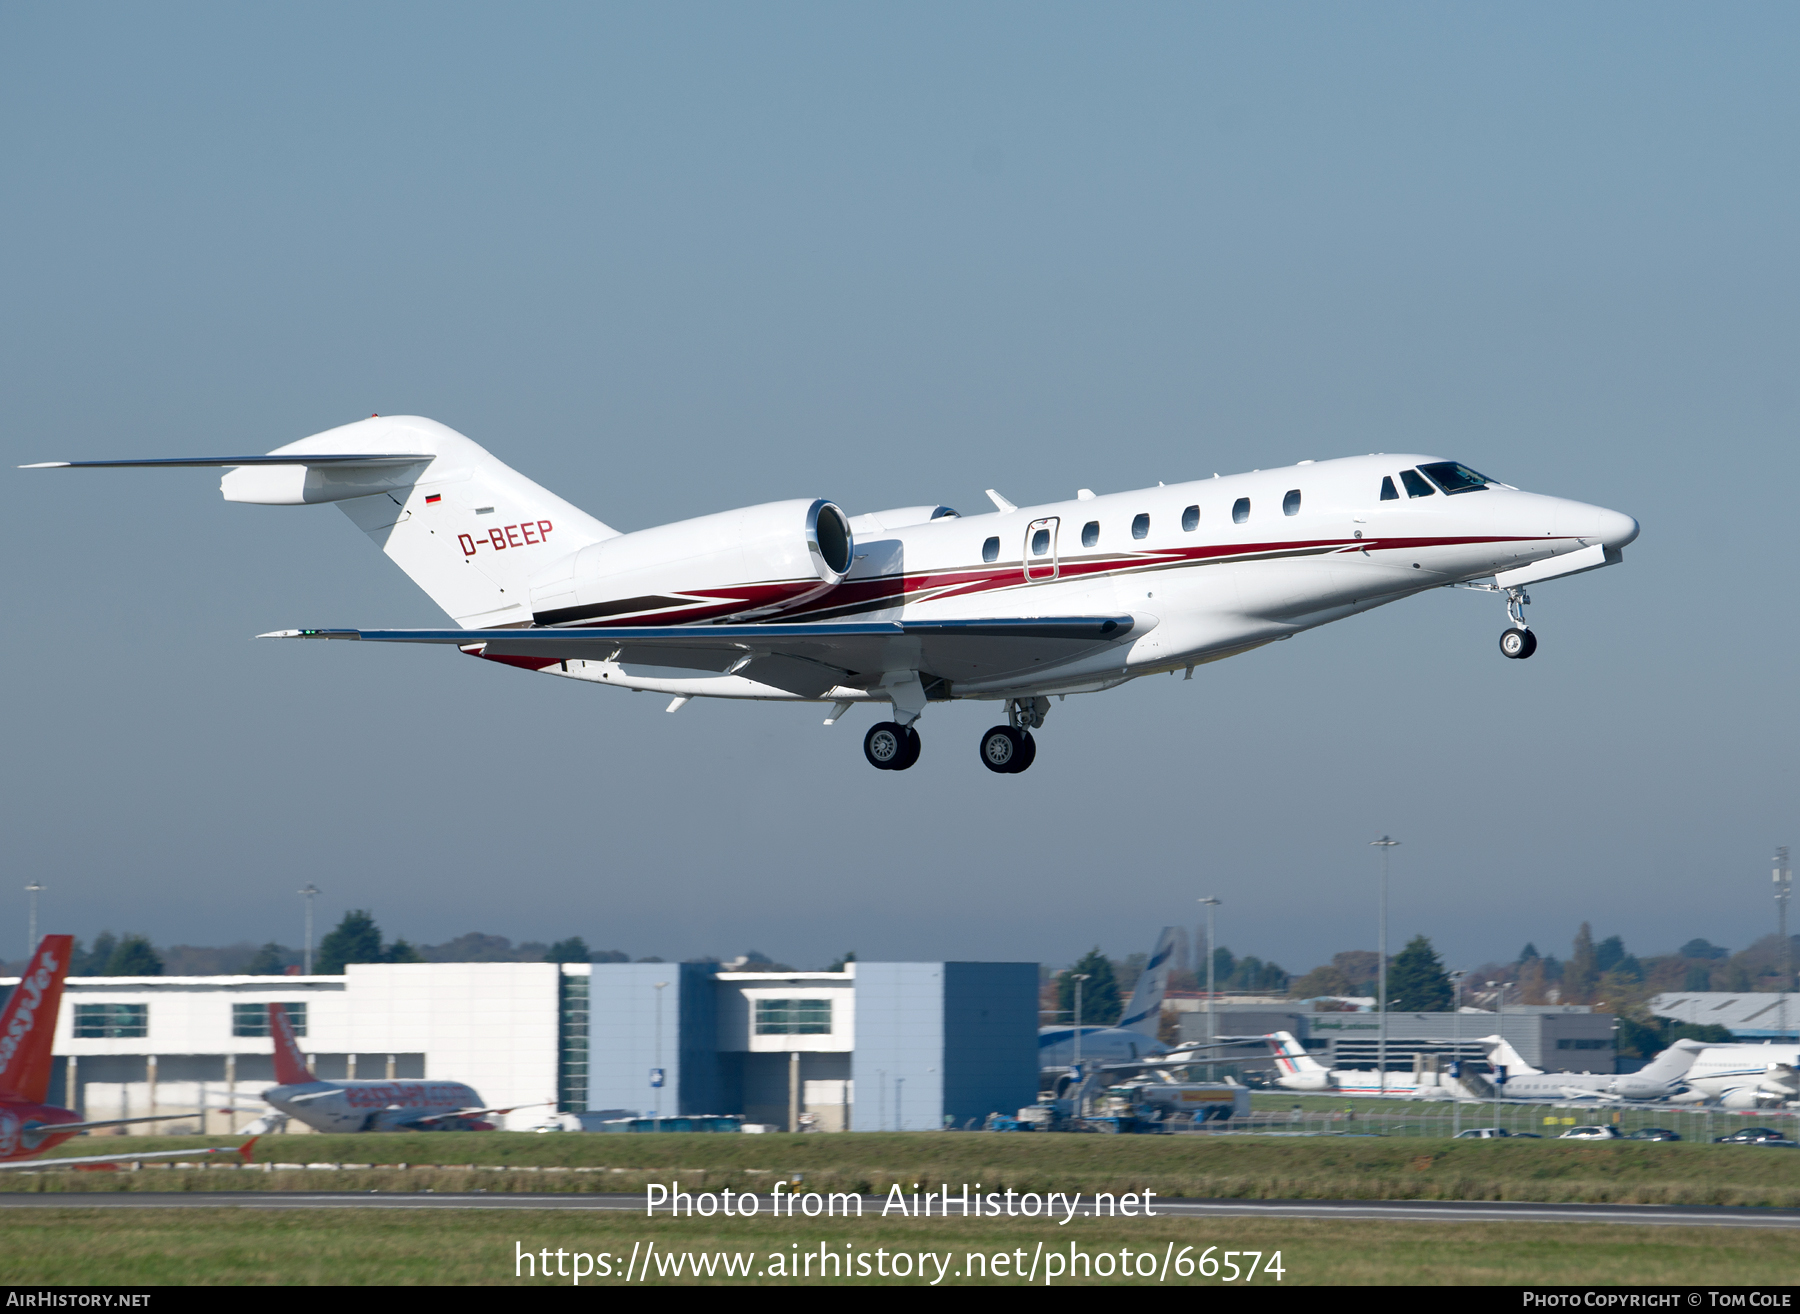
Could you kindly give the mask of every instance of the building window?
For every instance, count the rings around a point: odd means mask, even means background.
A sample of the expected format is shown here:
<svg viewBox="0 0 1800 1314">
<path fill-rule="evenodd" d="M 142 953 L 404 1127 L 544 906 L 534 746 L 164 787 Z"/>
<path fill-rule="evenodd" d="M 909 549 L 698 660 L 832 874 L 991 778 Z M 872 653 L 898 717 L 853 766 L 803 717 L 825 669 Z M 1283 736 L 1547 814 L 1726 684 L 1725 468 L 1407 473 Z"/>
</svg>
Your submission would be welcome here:
<svg viewBox="0 0 1800 1314">
<path fill-rule="evenodd" d="M 1098 545 L 1100 529 L 1098 521 L 1090 521 L 1085 524 L 1082 531 L 1081 540 L 1083 547 L 1090 549 Z"/>
<path fill-rule="evenodd" d="M 1196 505 L 1191 505 L 1184 509 L 1181 522 L 1184 532 L 1192 532 L 1196 530 L 1200 521 L 1200 508 Z"/>
<path fill-rule="evenodd" d="M 1134 539 L 1143 539 L 1148 536 L 1150 525 L 1150 518 L 1148 514 L 1141 513 L 1134 517 L 1131 532 Z"/>
<path fill-rule="evenodd" d="M 813 1034 L 830 1034 L 832 1029 L 832 1001 L 827 998 L 807 999 L 759 999 L 755 1001 L 755 1033 L 760 1035 Z"/>
<path fill-rule="evenodd" d="M 1249 518 L 1251 506 L 1250 498 L 1239 498 L 1234 502 L 1232 514 L 1233 521 L 1240 524 L 1245 523 Z"/>
<path fill-rule="evenodd" d="M 1566 1039 L 1558 1039 L 1557 1046 L 1558 1050 L 1603 1050 L 1611 1047 L 1611 1041 L 1603 1039 Z"/>
<path fill-rule="evenodd" d="M 1287 492 L 1283 501 L 1283 512 L 1285 516 L 1293 516 L 1298 514 L 1301 508 L 1302 498 L 1301 490 L 1295 489 Z"/>
<path fill-rule="evenodd" d="M 73 1033 L 76 1038 L 143 1038 L 147 1036 L 148 1022 L 148 1005 L 123 1003 L 75 1004 Z"/>
<path fill-rule="evenodd" d="M 564 1112 L 583 1112 L 589 1108 L 589 1058 L 590 976 L 564 973 L 560 978 L 560 1040 L 558 1064 L 558 1109 Z"/>
<path fill-rule="evenodd" d="M 989 537 L 984 542 L 982 549 L 982 561 L 990 563 L 994 562 L 998 559 L 1000 542 L 998 537 Z"/>
<path fill-rule="evenodd" d="M 268 1003 L 233 1003 L 232 1008 L 232 1033 L 234 1037 L 265 1038 L 270 1036 Z M 282 1001 L 287 1016 L 297 1037 L 307 1036 L 307 1003 Z"/>
</svg>

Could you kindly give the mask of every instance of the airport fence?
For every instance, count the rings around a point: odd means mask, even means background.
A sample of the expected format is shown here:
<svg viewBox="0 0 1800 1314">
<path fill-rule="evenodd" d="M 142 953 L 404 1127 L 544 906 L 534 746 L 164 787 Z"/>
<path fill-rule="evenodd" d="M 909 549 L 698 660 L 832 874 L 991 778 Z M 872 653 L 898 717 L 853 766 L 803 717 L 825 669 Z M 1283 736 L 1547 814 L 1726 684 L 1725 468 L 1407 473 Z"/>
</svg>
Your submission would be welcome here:
<svg viewBox="0 0 1800 1314">
<path fill-rule="evenodd" d="M 1739 1111 L 1666 1105 L 1607 1106 L 1510 1102 L 1429 1102 L 1359 1098 L 1291 1097 L 1254 1094 L 1251 1115 L 1224 1122 L 1202 1124 L 1197 1134 L 1257 1132 L 1278 1135 L 1373 1135 L 1393 1137 L 1452 1137 L 1470 1129 L 1501 1128 L 1511 1136 L 1535 1136 L 1553 1140 L 1576 1126 L 1613 1126 L 1625 1137 L 1644 1128 L 1662 1128 L 1676 1133 L 1685 1141 L 1707 1142 L 1747 1127 L 1767 1127 L 1800 1141 L 1800 1114 L 1790 1110 Z"/>
</svg>

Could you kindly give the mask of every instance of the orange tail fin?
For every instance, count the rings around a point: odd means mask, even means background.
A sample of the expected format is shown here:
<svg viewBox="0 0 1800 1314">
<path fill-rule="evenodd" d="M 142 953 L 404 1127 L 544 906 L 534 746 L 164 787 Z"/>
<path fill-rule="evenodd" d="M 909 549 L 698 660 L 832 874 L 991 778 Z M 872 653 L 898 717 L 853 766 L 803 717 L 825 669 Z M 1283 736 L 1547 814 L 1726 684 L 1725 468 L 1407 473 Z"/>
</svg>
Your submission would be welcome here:
<svg viewBox="0 0 1800 1314">
<path fill-rule="evenodd" d="M 59 1007 L 73 944 L 72 935 L 44 936 L 0 1017 L 0 1093 L 33 1103 L 42 1103 L 47 1096 L 52 1072 L 52 1049 Z"/>
<path fill-rule="evenodd" d="M 282 1003 L 268 1004 L 270 1015 L 270 1030 L 274 1043 L 274 1063 L 277 1082 L 282 1085 L 293 1085 L 313 1082 L 315 1078 L 298 1046 L 291 1022 Z"/>
</svg>

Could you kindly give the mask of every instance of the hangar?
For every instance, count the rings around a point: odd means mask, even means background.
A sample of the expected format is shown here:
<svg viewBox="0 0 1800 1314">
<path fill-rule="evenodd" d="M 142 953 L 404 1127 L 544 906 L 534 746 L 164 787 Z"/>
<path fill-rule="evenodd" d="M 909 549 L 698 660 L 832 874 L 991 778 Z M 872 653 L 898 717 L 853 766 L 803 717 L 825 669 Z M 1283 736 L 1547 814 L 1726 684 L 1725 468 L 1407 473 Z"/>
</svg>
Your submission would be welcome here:
<svg viewBox="0 0 1800 1314">
<path fill-rule="evenodd" d="M 865 963 L 834 972 L 735 972 L 695 963 L 570 964 L 514 963 L 351 964 L 342 976 L 70 977 L 58 1019 L 53 1099 L 96 1119 L 152 1112 L 195 1112 L 191 1130 L 223 1133 L 242 1125 L 263 1108 L 256 1094 L 274 1080 L 266 1005 L 286 1003 L 320 1077 L 454 1078 L 472 1084 L 490 1105 L 531 1104 L 508 1117 L 509 1127 L 537 1126 L 552 1107 L 567 1113 L 741 1114 L 750 1122 L 787 1127 L 804 1115 L 821 1130 L 916 1130 L 958 1125 L 1030 1104 L 1036 1096 L 1038 969 L 1033 963 L 957 962 Z"/>
</svg>

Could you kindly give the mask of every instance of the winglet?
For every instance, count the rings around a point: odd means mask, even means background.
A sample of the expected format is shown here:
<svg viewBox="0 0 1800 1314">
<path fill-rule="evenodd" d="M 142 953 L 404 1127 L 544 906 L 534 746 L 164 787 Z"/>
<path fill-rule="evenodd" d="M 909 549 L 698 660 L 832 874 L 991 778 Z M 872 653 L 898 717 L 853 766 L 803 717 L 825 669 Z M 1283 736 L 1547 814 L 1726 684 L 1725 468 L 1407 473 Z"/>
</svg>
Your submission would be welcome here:
<svg viewBox="0 0 1800 1314">
<path fill-rule="evenodd" d="M 995 505 L 1000 512 L 1005 513 L 1015 512 L 1018 507 L 993 489 L 986 489 L 986 495 Z"/>
<path fill-rule="evenodd" d="M 261 1135 L 251 1137 L 236 1150 L 242 1164 L 247 1165 L 253 1162 L 253 1149 Z"/>
<path fill-rule="evenodd" d="M 0 1016 L 0 1092 L 32 1104 L 42 1103 L 47 1096 L 53 1066 L 52 1051 L 56 1021 L 74 939 L 68 935 L 44 935 Z"/>
</svg>

